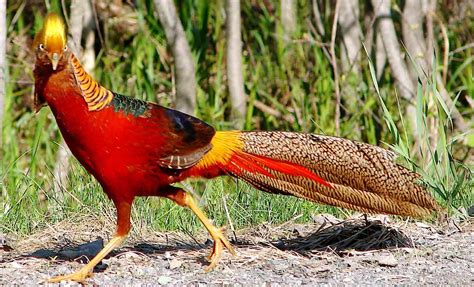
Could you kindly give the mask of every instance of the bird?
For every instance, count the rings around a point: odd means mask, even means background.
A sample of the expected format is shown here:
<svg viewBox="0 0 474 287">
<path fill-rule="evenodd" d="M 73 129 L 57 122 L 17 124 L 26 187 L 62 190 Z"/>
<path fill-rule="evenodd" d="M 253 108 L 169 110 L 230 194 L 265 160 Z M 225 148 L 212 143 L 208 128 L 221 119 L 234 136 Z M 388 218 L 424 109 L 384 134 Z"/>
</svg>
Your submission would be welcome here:
<svg viewBox="0 0 474 287">
<path fill-rule="evenodd" d="M 222 229 L 216 227 L 201 209 L 191 193 L 173 185 L 188 178 L 211 178 L 227 175 L 237 178 L 264 192 L 294 196 L 318 203 L 330 205 L 367 213 L 379 213 L 415 217 L 426 217 L 442 209 L 420 181 L 420 175 L 394 162 L 396 154 L 381 147 L 338 137 L 300 132 L 272 131 L 218 131 L 200 119 L 169 108 L 116 93 L 99 84 L 84 70 L 75 54 L 68 48 L 65 23 L 59 14 L 49 13 L 44 19 L 42 28 L 36 35 L 33 42 L 36 59 L 34 70 L 35 85 L 34 104 L 37 110 L 46 105 L 50 107 L 64 140 L 79 163 L 96 179 L 115 206 L 117 214 L 116 230 L 114 236 L 92 260 L 75 273 L 50 278 L 49 282 L 68 280 L 83 282 L 92 275 L 93 269 L 105 256 L 124 242 L 131 228 L 130 215 L 134 198 L 144 196 L 156 196 L 170 199 L 180 206 L 191 209 L 207 230 L 214 243 L 206 270 L 211 270 L 216 266 L 224 249 L 235 254 Z"/>
</svg>

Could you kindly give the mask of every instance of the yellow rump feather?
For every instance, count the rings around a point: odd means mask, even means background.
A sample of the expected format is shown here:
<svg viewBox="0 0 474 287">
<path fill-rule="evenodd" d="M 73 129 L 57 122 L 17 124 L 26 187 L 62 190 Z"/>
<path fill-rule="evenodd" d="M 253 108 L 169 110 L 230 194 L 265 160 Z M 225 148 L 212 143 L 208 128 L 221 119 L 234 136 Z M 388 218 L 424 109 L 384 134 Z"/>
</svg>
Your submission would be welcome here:
<svg viewBox="0 0 474 287">
<path fill-rule="evenodd" d="M 244 143 L 240 137 L 241 131 L 217 131 L 211 141 L 212 149 L 197 163 L 196 168 L 204 168 L 215 165 L 224 165 L 228 164 L 232 156 L 237 152 L 242 150 Z"/>
</svg>

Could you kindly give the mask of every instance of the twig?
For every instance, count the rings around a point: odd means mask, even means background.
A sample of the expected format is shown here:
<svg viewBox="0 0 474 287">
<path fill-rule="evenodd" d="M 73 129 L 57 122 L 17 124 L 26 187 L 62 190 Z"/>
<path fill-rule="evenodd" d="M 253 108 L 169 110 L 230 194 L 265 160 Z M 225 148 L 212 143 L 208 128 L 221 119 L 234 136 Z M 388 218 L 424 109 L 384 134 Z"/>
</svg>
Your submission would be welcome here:
<svg viewBox="0 0 474 287">
<path fill-rule="evenodd" d="M 265 113 L 273 116 L 278 118 L 282 118 L 286 121 L 292 124 L 295 122 L 295 118 L 289 115 L 283 114 L 280 111 L 276 110 L 260 101 L 256 100 L 254 100 L 253 103 L 254 106 L 258 109 Z"/>
<path fill-rule="evenodd" d="M 462 132 L 466 132 L 469 130 L 469 126 L 465 121 L 462 115 L 456 107 L 455 104 L 449 95 L 443 83 L 443 82 L 442 78 L 438 75 L 436 76 L 437 86 L 440 94 L 451 112 L 451 116 L 457 128 Z"/>
<path fill-rule="evenodd" d="M 325 33 L 324 26 L 321 19 L 321 14 L 319 10 L 318 4 L 316 0 L 312 0 L 313 14 L 316 23 L 316 27 L 317 29 L 319 35 L 320 33 L 321 38 L 325 36 Z"/>
<path fill-rule="evenodd" d="M 225 211 L 227 219 L 229 223 L 229 225 L 232 231 L 234 237 L 234 241 L 237 242 L 237 238 L 235 229 L 227 206 L 227 200 L 228 194 L 226 194 L 226 195 L 222 197 Z"/>
<path fill-rule="evenodd" d="M 450 47 L 449 40 L 446 27 L 440 17 L 433 11 L 431 11 L 431 13 L 439 24 L 444 43 L 443 62 L 443 83 L 446 84 L 447 78 L 448 65 L 449 55 L 449 49 Z"/>
<path fill-rule="evenodd" d="M 331 37 L 330 54 L 331 52 L 331 63 L 333 67 L 334 74 L 335 90 L 336 98 L 335 119 L 335 123 L 336 135 L 340 135 L 340 106 L 341 102 L 339 85 L 338 72 L 335 51 L 335 42 L 337 29 L 337 25 L 339 13 L 340 5 L 340 0 L 336 1 L 335 13 L 333 21 Z"/>
<path fill-rule="evenodd" d="M 449 53 L 449 56 L 453 56 L 454 54 L 459 53 L 465 50 L 467 50 L 471 48 L 474 48 L 474 42 L 470 42 L 472 43 L 469 43 L 454 50 Z"/>
<path fill-rule="evenodd" d="M 331 56 L 327 48 L 331 45 L 330 44 L 322 42 L 317 41 L 313 39 L 313 40 L 309 43 L 314 44 L 322 48 L 322 50 L 325 56 L 328 60 L 330 63 L 331 61 Z M 318 34 L 318 33 L 316 29 L 312 23 L 308 18 L 306 22 L 313 35 L 315 38 Z"/>
<path fill-rule="evenodd" d="M 100 28 L 99 30 L 100 25 L 99 24 L 99 20 L 97 10 L 94 1 L 91 4 L 92 10 L 94 17 L 94 21 L 96 28 L 97 26 L 97 31 L 99 38 L 100 44 L 101 42 L 101 47 L 106 48 L 104 39 L 102 33 Z"/>
<path fill-rule="evenodd" d="M 12 32 L 16 26 L 16 24 L 22 14 L 24 9 L 27 4 L 27 1 L 23 1 L 20 5 L 15 11 L 15 13 L 11 20 L 10 21 L 8 28 L 8 32 Z M 6 27 L 5 25 L 5 29 L 6 31 Z"/>
</svg>

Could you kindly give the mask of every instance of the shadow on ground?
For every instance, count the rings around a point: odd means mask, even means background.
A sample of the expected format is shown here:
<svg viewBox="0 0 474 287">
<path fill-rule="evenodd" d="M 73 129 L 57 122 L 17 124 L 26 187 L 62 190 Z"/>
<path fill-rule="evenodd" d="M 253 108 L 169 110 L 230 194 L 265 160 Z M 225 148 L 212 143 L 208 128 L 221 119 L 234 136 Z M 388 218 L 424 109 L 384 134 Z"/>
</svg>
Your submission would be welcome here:
<svg viewBox="0 0 474 287">
<path fill-rule="evenodd" d="M 398 229 L 384 224 L 379 221 L 346 220 L 330 226 L 322 225 L 316 231 L 303 236 L 298 236 L 294 238 L 273 242 L 274 246 L 282 250 L 289 250 L 297 252 L 303 255 L 309 252 L 316 251 L 329 251 L 344 254 L 347 250 L 365 251 L 406 247 L 414 247 L 414 244 L 410 238 Z"/>
<path fill-rule="evenodd" d="M 408 247 L 414 247 L 413 242 L 403 233 L 397 229 L 384 224 L 379 221 L 348 220 L 335 223 L 322 223 L 316 230 L 306 229 L 304 231 L 295 229 L 289 234 L 278 236 L 276 240 L 270 240 L 257 244 L 264 245 L 271 245 L 283 251 L 293 251 L 305 256 L 315 251 L 323 251 L 334 252 L 340 255 L 344 255 L 349 250 L 364 251 Z M 103 240 L 100 238 L 92 242 L 77 245 L 71 244 L 55 249 L 39 249 L 22 257 L 30 257 L 52 259 L 67 261 L 87 262 L 97 254 L 103 247 Z M 114 251 L 107 257 L 113 257 L 121 253 L 129 251 L 149 255 L 163 255 L 167 252 L 185 251 L 192 251 L 211 248 L 213 243 L 209 240 L 202 244 L 195 240 L 191 243 L 170 241 L 164 244 L 142 242 L 129 247 L 122 248 L 118 251 Z M 231 243 L 239 247 L 255 245 L 255 241 L 247 237 L 243 237 Z"/>
</svg>

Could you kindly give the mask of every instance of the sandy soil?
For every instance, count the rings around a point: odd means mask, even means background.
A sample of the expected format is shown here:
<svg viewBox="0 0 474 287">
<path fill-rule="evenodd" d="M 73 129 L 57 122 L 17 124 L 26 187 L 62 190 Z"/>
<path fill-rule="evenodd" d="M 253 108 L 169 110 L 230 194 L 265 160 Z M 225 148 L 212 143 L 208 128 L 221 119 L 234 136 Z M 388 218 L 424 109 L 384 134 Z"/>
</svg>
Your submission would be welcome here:
<svg viewBox="0 0 474 287">
<path fill-rule="evenodd" d="M 194 236 L 177 233 L 153 233 L 141 230 L 135 231 L 125 245 L 102 262 L 96 269 L 93 277 L 87 280 L 88 284 L 103 286 L 117 285 L 140 286 L 224 285 L 229 286 L 282 286 L 307 284 L 334 285 L 429 285 L 474 286 L 474 219 L 441 228 L 422 223 L 401 222 L 385 223 L 372 219 L 367 222 L 361 218 L 343 221 L 320 215 L 313 224 L 300 225 L 289 222 L 279 226 L 264 225 L 237 232 L 234 244 L 237 256 L 232 256 L 226 250 L 216 270 L 205 274 L 203 270 L 207 263 L 205 259 L 212 245 L 204 233 Z M 110 224 L 85 219 L 81 225 L 64 222 L 27 238 L 19 239 L 9 235 L 0 240 L 0 286 L 11 285 L 29 286 L 38 284 L 51 276 L 69 273 L 81 267 L 84 262 L 101 248 L 102 240 L 97 240 L 97 236 L 108 239 Z M 78 286 L 77 282 L 62 282 L 61 286 Z M 230 238 L 234 237 L 232 233 L 228 232 Z"/>
</svg>

